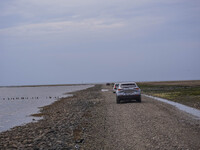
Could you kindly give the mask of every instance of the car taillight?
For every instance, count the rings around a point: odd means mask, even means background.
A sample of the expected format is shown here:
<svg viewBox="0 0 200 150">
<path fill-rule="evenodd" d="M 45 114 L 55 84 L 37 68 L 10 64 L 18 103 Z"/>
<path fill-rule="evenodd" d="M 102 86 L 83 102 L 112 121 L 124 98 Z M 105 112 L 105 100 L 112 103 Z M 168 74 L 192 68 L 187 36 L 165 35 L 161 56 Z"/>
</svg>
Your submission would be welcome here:
<svg viewBox="0 0 200 150">
<path fill-rule="evenodd" d="M 123 89 L 118 89 L 116 90 L 121 91 Z"/>
<path fill-rule="evenodd" d="M 135 88 L 135 90 L 141 90 L 139 88 Z"/>
</svg>

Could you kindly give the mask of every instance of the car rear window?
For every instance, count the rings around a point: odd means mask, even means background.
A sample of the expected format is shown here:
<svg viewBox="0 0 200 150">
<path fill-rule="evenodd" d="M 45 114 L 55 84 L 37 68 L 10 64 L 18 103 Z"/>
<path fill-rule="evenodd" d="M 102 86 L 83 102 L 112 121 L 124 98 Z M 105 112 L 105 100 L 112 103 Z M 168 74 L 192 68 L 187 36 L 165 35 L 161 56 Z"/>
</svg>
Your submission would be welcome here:
<svg viewBox="0 0 200 150">
<path fill-rule="evenodd" d="M 119 86 L 119 84 L 115 84 L 114 88 L 117 89 Z"/>
<path fill-rule="evenodd" d="M 124 88 L 129 88 L 136 87 L 136 85 L 134 84 L 122 84 L 121 87 Z"/>
</svg>

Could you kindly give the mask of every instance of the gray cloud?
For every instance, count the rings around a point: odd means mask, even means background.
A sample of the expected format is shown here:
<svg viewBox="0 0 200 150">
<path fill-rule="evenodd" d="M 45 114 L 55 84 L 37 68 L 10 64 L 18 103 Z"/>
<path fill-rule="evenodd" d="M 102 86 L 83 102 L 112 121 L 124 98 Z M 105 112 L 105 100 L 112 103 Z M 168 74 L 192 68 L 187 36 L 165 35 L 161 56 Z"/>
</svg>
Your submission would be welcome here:
<svg viewBox="0 0 200 150">
<path fill-rule="evenodd" d="M 196 0 L 168 0 L 164 1 L 156 0 L 118 0 L 102 1 L 88 0 L 84 1 L 78 0 L 32 0 L 28 1 L 24 0 L 14 0 L 10 1 L 0 1 L 0 8 L 1 12 L 0 17 L 1 21 L 0 30 L 0 66 L 1 70 L 0 81 L 0 85 L 27 84 L 71 83 L 90 82 L 144 80 L 170 80 L 199 79 L 200 73 L 199 69 L 200 43 L 200 22 L 199 18 L 200 10 L 200 2 Z"/>
</svg>

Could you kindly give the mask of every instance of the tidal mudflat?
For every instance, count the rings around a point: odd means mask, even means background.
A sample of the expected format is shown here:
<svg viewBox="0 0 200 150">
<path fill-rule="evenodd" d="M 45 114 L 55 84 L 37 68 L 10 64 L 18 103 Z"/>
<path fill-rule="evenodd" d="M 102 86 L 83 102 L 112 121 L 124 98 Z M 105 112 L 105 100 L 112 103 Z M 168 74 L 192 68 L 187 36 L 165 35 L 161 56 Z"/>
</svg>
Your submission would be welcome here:
<svg viewBox="0 0 200 150">
<path fill-rule="evenodd" d="M 77 91 L 92 87 L 94 85 L 75 85 L 71 86 L 51 86 L 19 87 L 1 87 L 0 90 L 0 132 L 7 130 L 15 126 L 22 125 L 32 121 L 35 121 L 42 118 L 30 116 L 32 114 L 38 113 L 40 109 L 38 108 L 48 105 L 61 98 L 66 97 L 72 96 L 72 95 L 68 93 Z"/>
</svg>

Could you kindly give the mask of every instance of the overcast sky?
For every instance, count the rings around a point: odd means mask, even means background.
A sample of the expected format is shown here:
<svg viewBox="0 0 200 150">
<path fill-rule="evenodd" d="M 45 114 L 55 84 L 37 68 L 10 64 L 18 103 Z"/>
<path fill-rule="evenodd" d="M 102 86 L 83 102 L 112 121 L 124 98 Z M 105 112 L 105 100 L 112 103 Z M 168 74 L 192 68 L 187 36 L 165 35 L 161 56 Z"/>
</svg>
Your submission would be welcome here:
<svg viewBox="0 0 200 150">
<path fill-rule="evenodd" d="M 200 79 L 200 0 L 83 0 L 0 0 L 0 85 L 54 84 L 75 83 L 107 82 L 112 81 L 150 81 L 173 80 L 189 80 Z"/>
</svg>

